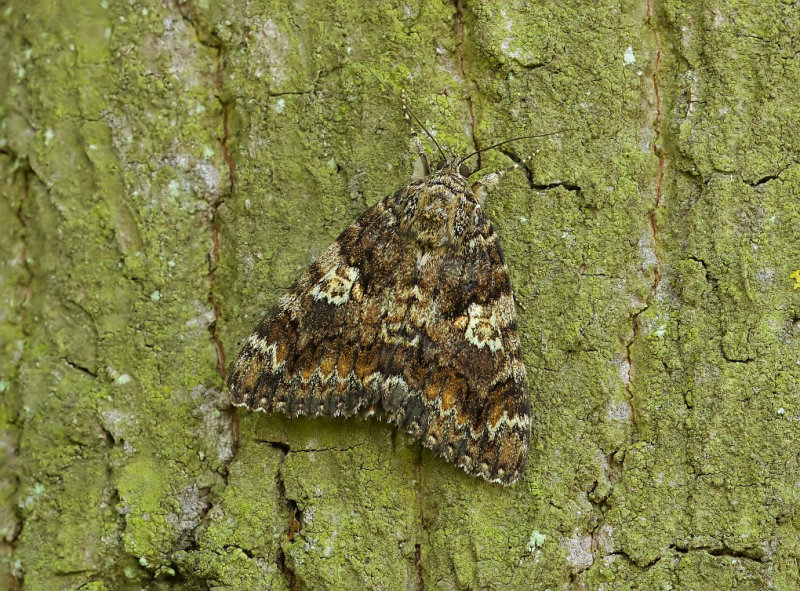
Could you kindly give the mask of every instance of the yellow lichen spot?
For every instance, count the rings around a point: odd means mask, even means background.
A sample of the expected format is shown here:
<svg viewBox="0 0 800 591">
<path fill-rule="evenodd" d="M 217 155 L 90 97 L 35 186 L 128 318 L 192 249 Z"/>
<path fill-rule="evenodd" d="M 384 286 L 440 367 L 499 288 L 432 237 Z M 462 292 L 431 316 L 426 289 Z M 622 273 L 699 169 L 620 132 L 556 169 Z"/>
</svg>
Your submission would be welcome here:
<svg viewBox="0 0 800 591">
<path fill-rule="evenodd" d="M 800 289 L 800 269 L 799 269 L 794 271 L 794 272 L 790 274 L 790 278 L 794 280 L 795 282 L 794 286 L 792 287 L 795 289 Z"/>
</svg>

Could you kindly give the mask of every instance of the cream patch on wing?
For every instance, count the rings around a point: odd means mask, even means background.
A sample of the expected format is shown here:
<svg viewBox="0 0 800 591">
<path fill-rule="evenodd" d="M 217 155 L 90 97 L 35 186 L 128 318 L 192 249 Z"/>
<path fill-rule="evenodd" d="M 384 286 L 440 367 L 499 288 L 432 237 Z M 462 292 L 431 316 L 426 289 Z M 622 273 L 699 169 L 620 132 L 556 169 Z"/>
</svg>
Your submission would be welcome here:
<svg viewBox="0 0 800 591">
<path fill-rule="evenodd" d="M 499 322 L 495 306 L 484 306 L 473 302 L 469 308 L 469 318 L 465 334 L 465 338 L 472 344 L 479 348 L 488 347 L 492 353 L 503 349 L 502 338 Z"/>
<path fill-rule="evenodd" d="M 328 303 L 335 305 L 341 305 L 348 301 L 352 294 L 355 299 L 360 299 L 361 293 L 360 287 L 356 282 L 360 273 L 356 268 L 344 265 L 331 268 L 314 287 L 311 292 L 314 298 L 318 300 L 327 299 Z"/>
</svg>

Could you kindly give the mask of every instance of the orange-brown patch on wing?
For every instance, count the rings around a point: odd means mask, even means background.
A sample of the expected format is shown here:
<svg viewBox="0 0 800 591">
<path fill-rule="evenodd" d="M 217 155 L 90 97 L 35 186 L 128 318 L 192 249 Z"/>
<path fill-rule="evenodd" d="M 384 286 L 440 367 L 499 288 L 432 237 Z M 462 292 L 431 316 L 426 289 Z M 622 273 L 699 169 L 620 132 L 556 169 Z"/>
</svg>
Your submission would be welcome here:
<svg viewBox="0 0 800 591">
<path fill-rule="evenodd" d="M 356 376 L 363 382 L 369 376 L 376 371 L 378 364 L 378 355 L 377 349 L 374 347 L 367 349 L 361 349 L 359 352 L 355 367 Z"/>
<path fill-rule="evenodd" d="M 258 370 L 258 365 L 255 358 L 250 358 L 244 366 L 239 371 L 240 378 L 237 392 L 242 396 L 255 390 L 260 372 Z"/>
<path fill-rule="evenodd" d="M 334 353 L 330 349 L 326 349 L 323 353 L 319 368 L 321 377 L 324 381 L 328 381 L 330 378 L 336 365 L 336 359 Z"/>
<path fill-rule="evenodd" d="M 453 322 L 454 327 L 458 332 L 465 330 L 468 324 L 469 319 L 468 316 L 462 316 L 457 317 Z"/>
<path fill-rule="evenodd" d="M 333 384 L 334 393 L 338 396 L 343 396 L 351 389 L 351 375 L 355 362 L 356 352 L 355 348 L 344 345 L 338 354 L 335 367 L 336 371 L 336 379 Z"/>
<path fill-rule="evenodd" d="M 350 296 L 354 301 L 360 302 L 363 298 L 363 290 L 360 283 L 355 282 L 351 288 Z"/>
<path fill-rule="evenodd" d="M 364 302 L 360 311 L 361 316 L 360 319 L 361 325 L 367 327 L 379 327 L 381 320 L 381 310 L 380 303 L 377 298 L 372 298 Z M 374 331 L 362 331 L 362 343 L 367 344 L 363 342 L 366 339 L 374 339 Z"/>
<path fill-rule="evenodd" d="M 469 421 L 469 415 L 465 412 L 465 408 L 467 385 L 462 376 L 451 369 L 443 369 L 436 372 L 433 377 L 432 384 L 438 388 L 442 413 L 446 413 L 454 408 L 456 412 L 456 419 L 459 424 L 463 424 Z"/>
<path fill-rule="evenodd" d="M 286 359 L 289 349 L 287 341 L 284 339 L 279 339 L 276 341 L 274 341 L 275 351 L 275 367 L 280 366 Z"/>
<path fill-rule="evenodd" d="M 499 421 L 503 415 L 508 387 L 507 383 L 499 383 L 493 387 L 489 394 L 486 404 L 486 420 L 493 429 L 496 429 Z"/>
<path fill-rule="evenodd" d="M 307 347 L 302 349 L 296 364 L 297 370 L 301 378 L 304 382 L 308 382 L 312 376 L 317 367 L 314 357 L 315 352 L 313 347 Z"/>
<path fill-rule="evenodd" d="M 425 399 L 428 401 L 433 401 L 438 397 L 441 390 L 441 386 L 433 381 L 425 385 L 424 391 Z"/>
<path fill-rule="evenodd" d="M 339 379 L 345 379 L 353 369 L 355 362 L 356 352 L 355 348 L 345 343 L 340 350 L 336 365 L 337 375 Z"/>
<path fill-rule="evenodd" d="M 403 375 L 410 389 L 417 389 L 422 388 L 426 383 L 429 369 L 423 365 L 418 363 L 410 363 L 403 368 Z"/>
<path fill-rule="evenodd" d="M 442 391 L 447 385 L 448 377 L 450 374 L 450 370 L 438 370 L 430 377 L 425 386 L 424 391 L 426 399 L 432 401 L 438 398 L 441 400 L 441 395 Z M 448 409 L 442 408 L 442 412 Z"/>
<path fill-rule="evenodd" d="M 268 331 L 266 334 L 266 341 L 269 343 L 273 343 L 280 340 L 282 335 L 285 331 L 285 327 L 281 326 L 279 321 L 273 321 L 268 327 Z M 285 315 L 281 314 L 281 318 Z"/>
<path fill-rule="evenodd" d="M 443 410 L 447 410 L 453 407 L 462 396 L 466 386 L 463 379 L 451 372 L 448 377 L 447 381 L 442 391 L 442 402 Z"/>
<path fill-rule="evenodd" d="M 275 349 L 275 365 L 278 366 L 285 361 L 290 350 L 289 344 L 294 342 L 295 338 L 295 333 L 292 324 L 289 320 L 287 315 L 284 314 L 286 322 L 274 322 L 270 328 L 267 338 L 267 343 L 274 345 Z"/>
<path fill-rule="evenodd" d="M 501 467 L 507 472 L 513 471 L 518 468 L 519 460 L 519 456 L 523 447 L 521 441 L 516 433 L 510 432 L 503 437 L 499 439 L 498 464 Z"/>
</svg>

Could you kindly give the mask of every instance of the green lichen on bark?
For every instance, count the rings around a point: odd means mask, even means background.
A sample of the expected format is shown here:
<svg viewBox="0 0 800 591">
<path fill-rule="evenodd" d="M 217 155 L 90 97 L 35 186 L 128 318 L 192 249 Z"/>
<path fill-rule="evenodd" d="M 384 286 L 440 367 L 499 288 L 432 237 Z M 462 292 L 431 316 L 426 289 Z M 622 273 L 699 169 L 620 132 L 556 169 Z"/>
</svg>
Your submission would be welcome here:
<svg viewBox="0 0 800 591">
<path fill-rule="evenodd" d="M 0 586 L 40 589 L 737 589 L 797 589 L 800 421 L 800 294 L 789 275 L 800 267 L 799 140 L 797 3 L 643 1 L 583 3 L 475 2 L 362 3 L 200 2 L 6 3 L 0 10 L 6 59 L 0 63 L 0 215 L 7 230 L 0 239 L 0 426 Z M 506 490 L 468 477 L 383 424 L 348 420 L 298 420 L 230 411 L 221 374 L 253 326 L 297 276 L 363 209 L 407 183 L 412 166 L 400 107 L 385 87 L 407 90 L 415 110 L 445 148 L 464 153 L 512 136 L 568 130 L 558 136 L 517 141 L 480 157 L 486 171 L 539 152 L 523 173 L 508 176 L 486 203 L 504 246 L 517 299 L 535 419 L 530 468 L 520 483 Z"/>
</svg>

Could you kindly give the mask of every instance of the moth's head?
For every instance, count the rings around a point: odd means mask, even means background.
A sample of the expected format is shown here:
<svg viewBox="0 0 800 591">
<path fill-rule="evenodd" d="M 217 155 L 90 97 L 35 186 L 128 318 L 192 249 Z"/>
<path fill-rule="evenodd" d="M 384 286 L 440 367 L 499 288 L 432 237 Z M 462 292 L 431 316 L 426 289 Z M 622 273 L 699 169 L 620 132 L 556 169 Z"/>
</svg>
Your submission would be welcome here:
<svg viewBox="0 0 800 591">
<path fill-rule="evenodd" d="M 449 157 L 441 160 L 426 176 L 408 186 L 406 196 L 407 226 L 420 244 L 430 247 L 458 244 L 473 234 L 476 228 L 483 220 L 477 196 L 470 187 L 468 179 L 471 172 L 468 166 L 457 157 Z"/>
<path fill-rule="evenodd" d="M 458 175 L 465 180 L 469 177 L 472 172 L 467 164 L 465 164 L 459 156 L 452 156 L 450 158 L 439 160 L 435 168 L 435 172 L 443 172 L 449 174 Z"/>
</svg>

